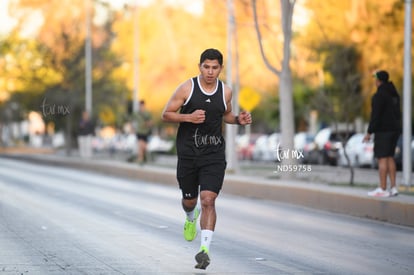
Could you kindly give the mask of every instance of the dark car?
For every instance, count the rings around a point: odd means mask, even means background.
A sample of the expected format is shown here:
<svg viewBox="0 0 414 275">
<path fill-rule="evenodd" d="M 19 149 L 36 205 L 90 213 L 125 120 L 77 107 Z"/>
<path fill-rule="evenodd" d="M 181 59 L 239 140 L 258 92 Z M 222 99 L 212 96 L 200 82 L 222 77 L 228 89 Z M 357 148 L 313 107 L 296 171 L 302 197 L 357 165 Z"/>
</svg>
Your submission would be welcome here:
<svg viewBox="0 0 414 275">
<path fill-rule="evenodd" d="M 303 164 L 304 164 L 308 163 L 307 154 L 310 149 L 312 145 L 314 140 L 314 136 L 310 133 L 306 132 L 299 132 L 295 134 L 294 139 L 294 144 L 295 150 L 299 150 L 302 154 L 298 161 Z"/>
<path fill-rule="evenodd" d="M 394 157 L 396 164 L 398 170 L 402 170 L 403 164 L 403 140 L 402 135 L 398 139 Z M 414 137 L 412 137 L 411 140 L 411 152 L 412 170 L 414 170 L 414 157 L 413 159 L 414 152 Z"/>
<path fill-rule="evenodd" d="M 304 158 L 306 163 L 337 165 L 339 156 L 339 149 L 342 148 L 342 142 L 346 142 L 350 136 L 356 133 L 352 131 L 347 131 L 341 130 L 335 131 L 334 128 L 324 128 L 319 131 L 315 136 L 314 141 L 306 146 L 304 149 Z"/>
</svg>

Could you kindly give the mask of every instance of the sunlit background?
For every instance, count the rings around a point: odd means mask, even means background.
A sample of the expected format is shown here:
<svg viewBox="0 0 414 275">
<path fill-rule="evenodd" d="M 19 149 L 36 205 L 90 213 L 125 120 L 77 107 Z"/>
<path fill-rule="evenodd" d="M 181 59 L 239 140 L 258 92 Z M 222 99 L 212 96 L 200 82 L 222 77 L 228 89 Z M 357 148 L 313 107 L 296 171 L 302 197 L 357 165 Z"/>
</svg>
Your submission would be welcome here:
<svg viewBox="0 0 414 275">
<path fill-rule="evenodd" d="M 76 146 L 75 141 L 67 142 L 68 138 L 76 136 L 76 126 L 82 112 L 87 106 L 87 74 L 85 68 L 88 61 L 85 44 L 89 27 L 91 46 L 91 103 L 91 113 L 97 123 L 99 135 L 109 138 L 118 133 L 128 132 L 131 113 L 137 100 L 144 99 L 155 120 L 154 133 L 166 140 L 173 140 L 176 126 L 163 124 L 159 117 L 166 102 L 179 84 L 198 73 L 199 54 L 206 48 L 219 48 L 226 58 L 221 78 L 233 87 L 240 108 L 252 111 L 254 122 L 248 132 L 255 135 L 278 133 L 282 131 L 280 121 L 279 76 L 270 70 L 266 62 L 280 71 L 283 54 L 282 14 L 279 1 L 267 0 L 258 1 L 244 0 L 232 0 L 234 12 L 232 47 L 228 49 L 229 1 L 219 0 L 133 0 L 127 1 L 91 0 L 90 10 L 86 0 L 1 0 L 0 5 L 0 116 L 1 146 L 10 146 L 27 143 L 38 146 L 51 144 L 39 141 L 33 142 L 35 136 L 59 136 L 56 146 Z M 356 0 L 342 1 L 296 0 L 293 14 L 290 62 L 295 133 L 306 132 L 315 135 L 320 128 L 337 123 L 350 125 L 355 132 L 364 132 L 369 115 L 371 97 L 374 91 L 372 73 L 377 69 L 387 69 L 395 85 L 402 92 L 404 51 L 404 0 Z M 257 21 L 261 34 L 264 56 L 262 56 L 253 14 L 252 2 L 257 2 Z M 231 66 L 231 81 L 225 71 Z M 238 134 L 245 134 L 246 130 L 240 128 Z M 231 57 L 231 64 L 225 63 Z M 88 13 L 91 19 L 88 26 Z"/>
</svg>

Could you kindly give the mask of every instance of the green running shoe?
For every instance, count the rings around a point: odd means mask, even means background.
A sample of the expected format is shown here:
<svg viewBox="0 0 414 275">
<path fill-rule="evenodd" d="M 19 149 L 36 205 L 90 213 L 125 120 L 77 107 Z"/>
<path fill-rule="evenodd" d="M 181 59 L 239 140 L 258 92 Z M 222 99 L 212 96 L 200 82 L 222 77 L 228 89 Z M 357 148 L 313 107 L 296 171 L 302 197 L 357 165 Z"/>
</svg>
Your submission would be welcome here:
<svg viewBox="0 0 414 275">
<path fill-rule="evenodd" d="M 198 208 L 196 207 L 194 211 L 194 217 L 193 221 L 189 221 L 187 218 L 184 225 L 184 236 L 185 240 L 189 241 L 193 241 L 197 235 L 197 220 L 199 216 L 200 212 Z"/>
<path fill-rule="evenodd" d="M 210 263 L 210 259 L 208 255 L 208 249 L 202 246 L 200 252 L 196 254 L 195 259 L 197 261 L 197 265 L 196 263 L 195 268 L 200 269 L 201 269 L 205 270 Z"/>
</svg>

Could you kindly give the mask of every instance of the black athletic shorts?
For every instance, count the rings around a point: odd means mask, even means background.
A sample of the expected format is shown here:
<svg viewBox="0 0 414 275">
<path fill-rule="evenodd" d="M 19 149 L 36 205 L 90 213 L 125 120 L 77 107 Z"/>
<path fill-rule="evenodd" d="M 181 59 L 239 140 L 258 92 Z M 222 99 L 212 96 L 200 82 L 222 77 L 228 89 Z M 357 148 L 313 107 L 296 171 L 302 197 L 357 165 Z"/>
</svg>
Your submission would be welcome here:
<svg viewBox="0 0 414 275">
<path fill-rule="evenodd" d="M 226 166 L 226 161 L 223 159 L 190 159 L 178 158 L 177 167 L 177 179 L 184 199 L 192 199 L 198 197 L 199 191 L 207 190 L 219 194 L 223 184 L 224 177 Z"/>
<path fill-rule="evenodd" d="M 393 157 L 395 153 L 396 146 L 400 133 L 398 132 L 376 132 L 374 136 L 374 156 L 377 158 L 389 157 Z"/>
<path fill-rule="evenodd" d="M 138 140 L 142 140 L 146 142 L 148 142 L 149 135 L 145 134 L 136 134 L 136 136 Z"/>
</svg>

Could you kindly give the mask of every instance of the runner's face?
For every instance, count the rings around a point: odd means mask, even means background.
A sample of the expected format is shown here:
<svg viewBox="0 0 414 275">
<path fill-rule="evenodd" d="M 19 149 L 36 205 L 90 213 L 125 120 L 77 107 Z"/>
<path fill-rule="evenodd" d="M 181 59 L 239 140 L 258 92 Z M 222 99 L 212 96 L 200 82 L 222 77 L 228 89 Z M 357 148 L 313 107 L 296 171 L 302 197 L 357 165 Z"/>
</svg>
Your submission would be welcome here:
<svg viewBox="0 0 414 275">
<path fill-rule="evenodd" d="M 210 84 L 215 82 L 219 75 L 221 71 L 222 67 L 219 63 L 218 60 L 212 60 L 206 59 L 203 63 L 199 65 L 200 72 L 203 79 L 206 83 Z"/>
</svg>

